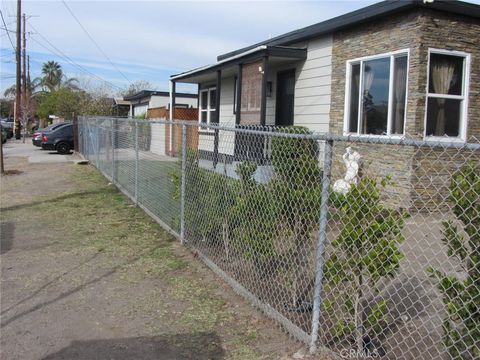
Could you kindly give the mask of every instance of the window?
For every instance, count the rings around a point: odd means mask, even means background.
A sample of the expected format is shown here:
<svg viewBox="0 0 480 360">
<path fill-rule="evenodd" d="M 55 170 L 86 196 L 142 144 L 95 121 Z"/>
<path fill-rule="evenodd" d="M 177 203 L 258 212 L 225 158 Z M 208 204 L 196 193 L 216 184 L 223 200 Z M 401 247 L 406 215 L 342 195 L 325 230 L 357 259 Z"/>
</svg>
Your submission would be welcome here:
<svg viewBox="0 0 480 360">
<path fill-rule="evenodd" d="M 263 74 L 258 70 L 261 69 L 262 63 L 261 61 L 249 64 L 243 64 L 242 75 L 242 80 L 241 109 L 242 113 L 260 113 L 261 101 L 261 94 L 262 88 Z"/>
<path fill-rule="evenodd" d="M 216 88 L 208 88 L 210 89 L 200 90 L 200 108 L 199 110 L 200 114 L 199 118 L 200 122 L 205 124 L 216 123 Z"/>
<path fill-rule="evenodd" d="M 468 79 L 467 74 L 468 70 L 467 66 L 469 58 L 467 54 L 456 53 L 438 50 L 429 50 L 429 59 L 426 120 L 425 135 L 437 137 L 454 137 L 465 139 L 466 127 L 466 113 L 467 85 Z"/>
<path fill-rule="evenodd" d="M 345 132 L 353 134 L 382 135 L 403 135 L 406 112 L 407 79 L 408 59 L 408 51 L 403 50 L 395 53 L 349 61 L 347 65 L 347 72 L 348 76 L 345 106 Z"/>
</svg>

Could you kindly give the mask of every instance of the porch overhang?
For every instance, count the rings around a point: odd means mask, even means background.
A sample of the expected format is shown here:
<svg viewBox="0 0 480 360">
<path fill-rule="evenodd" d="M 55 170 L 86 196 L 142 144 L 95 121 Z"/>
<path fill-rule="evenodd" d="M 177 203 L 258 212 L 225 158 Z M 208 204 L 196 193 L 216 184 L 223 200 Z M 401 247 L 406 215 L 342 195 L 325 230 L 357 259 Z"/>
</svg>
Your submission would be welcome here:
<svg viewBox="0 0 480 360">
<path fill-rule="evenodd" d="M 230 70 L 232 74 L 236 73 L 236 65 L 249 63 L 264 58 L 268 58 L 270 62 L 288 62 L 305 60 L 307 56 L 307 48 L 300 48 L 280 46 L 272 46 L 262 45 L 255 48 L 225 59 L 220 61 L 215 64 L 209 65 L 179 74 L 171 76 L 170 80 L 174 82 L 193 83 L 200 83 L 214 79 L 216 72 L 220 70 L 223 73 L 227 75 Z"/>
</svg>

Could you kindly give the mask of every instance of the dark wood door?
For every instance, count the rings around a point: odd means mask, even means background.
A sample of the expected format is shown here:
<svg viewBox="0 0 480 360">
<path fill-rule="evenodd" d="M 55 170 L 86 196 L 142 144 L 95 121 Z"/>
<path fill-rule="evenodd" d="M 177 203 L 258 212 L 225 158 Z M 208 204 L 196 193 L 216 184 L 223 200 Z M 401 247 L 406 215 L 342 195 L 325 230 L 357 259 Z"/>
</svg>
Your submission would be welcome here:
<svg viewBox="0 0 480 360">
<path fill-rule="evenodd" d="M 295 69 L 279 72 L 277 75 L 277 84 L 276 105 L 275 124 L 278 126 L 289 126 L 294 124 L 294 101 L 295 79 Z"/>
</svg>

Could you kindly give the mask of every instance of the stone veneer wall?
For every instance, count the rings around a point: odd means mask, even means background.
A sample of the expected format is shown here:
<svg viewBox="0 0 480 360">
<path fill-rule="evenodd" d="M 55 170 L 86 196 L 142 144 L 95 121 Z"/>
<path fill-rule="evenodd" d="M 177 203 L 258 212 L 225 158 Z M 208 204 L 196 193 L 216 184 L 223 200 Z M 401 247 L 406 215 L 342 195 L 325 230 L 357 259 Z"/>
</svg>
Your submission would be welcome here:
<svg viewBox="0 0 480 360">
<path fill-rule="evenodd" d="M 424 129 L 428 64 L 428 48 L 464 51 L 471 54 L 469 103 L 467 129 L 469 138 L 475 136 L 478 143 L 480 139 L 480 20 L 425 9 L 421 9 L 387 17 L 378 21 L 358 26 L 334 34 L 332 56 L 332 82 L 330 120 L 330 132 L 337 134 L 343 134 L 346 69 L 346 62 L 351 59 L 410 48 L 407 101 L 407 115 L 405 130 L 408 137 L 422 139 Z M 432 211 L 448 194 L 449 175 L 469 158 L 479 159 L 478 154 L 438 150 L 375 144 L 338 143 L 334 144 L 334 159 L 332 169 L 332 181 L 344 176 L 345 169 L 341 158 L 346 147 L 351 146 L 363 156 L 363 173 L 378 176 L 391 175 L 395 184 L 386 190 L 389 205 Z"/>
</svg>

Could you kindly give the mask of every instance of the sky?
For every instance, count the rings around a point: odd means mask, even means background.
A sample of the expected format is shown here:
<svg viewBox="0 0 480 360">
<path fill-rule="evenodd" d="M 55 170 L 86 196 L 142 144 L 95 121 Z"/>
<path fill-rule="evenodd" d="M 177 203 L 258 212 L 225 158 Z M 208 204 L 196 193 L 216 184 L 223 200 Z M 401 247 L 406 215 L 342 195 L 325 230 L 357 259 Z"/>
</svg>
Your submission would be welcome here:
<svg viewBox="0 0 480 360">
<path fill-rule="evenodd" d="M 373 4 L 378 1 L 363 0 L 309 1 L 134 1 L 118 0 L 102 1 L 68 0 L 62 1 L 22 0 L 22 10 L 27 16 L 27 51 L 30 56 L 32 78 L 40 76 L 42 63 L 53 59 L 60 63 L 66 76 L 78 78 L 81 85 L 92 88 L 102 88 L 113 94 L 127 88 L 129 83 L 142 80 L 150 82 L 156 90 L 168 90 L 168 80 L 171 75 L 216 62 L 216 55 L 230 51 Z M 15 56 L 4 25 L 0 21 L 0 63 L 1 67 L 0 88 L 1 93 L 15 82 Z M 12 41 L 15 45 L 15 25 L 16 1 L 0 0 L 0 8 Z M 178 84 L 177 91 L 195 92 L 195 87 Z M 480 0 L 472 0 L 469 2 L 480 3 Z"/>
</svg>

